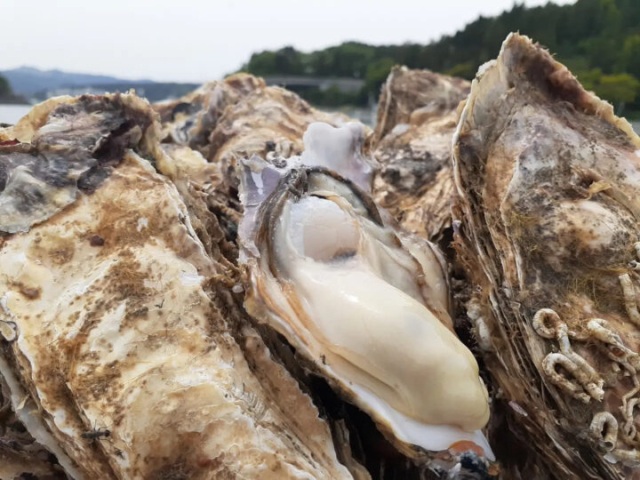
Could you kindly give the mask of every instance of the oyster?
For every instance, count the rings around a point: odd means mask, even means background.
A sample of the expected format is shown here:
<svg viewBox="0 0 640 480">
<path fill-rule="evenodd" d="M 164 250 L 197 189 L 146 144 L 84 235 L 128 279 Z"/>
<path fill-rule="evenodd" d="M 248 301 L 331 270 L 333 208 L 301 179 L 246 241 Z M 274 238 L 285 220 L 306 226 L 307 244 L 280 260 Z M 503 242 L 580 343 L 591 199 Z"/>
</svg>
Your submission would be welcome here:
<svg viewBox="0 0 640 480">
<path fill-rule="evenodd" d="M 161 115 L 163 141 L 184 145 L 198 150 L 207 158 L 210 154 L 208 146 L 209 136 L 224 113 L 226 107 L 234 104 L 254 90 L 266 87 L 263 80 L 247 74 L 236 74 L 228 77 L 223 81 L 214 81 L 204 84 L 199 88 L 179 99 L 154 104 L 154 108 Z"/>
<path fill-rule="evenodd" d="M 301 157 L 290 158 L 277 167 L 256 157 L 244 162 L 241 195 L 245 212 L 239 231 L 242 248 L 240 260 L 247 269 L 247 295 L 244 303 L 249 313 L 281 333 L 302 356 L 344 396 L 368 413 L 393 443 L 406 455 L 423 459 L 427 451 L 474 451 L 492 458 L 491 449 L 480 431 L 489 418 L 487 391 L 478 375 L 478 366 L 472 354 L 454 335 L 450 315 L 446 267 L 435 245 L 400 233 L 393 229 L 366 192 L 355 184 L 371 185 L 368 175 L 356 166 L 366 161 L 360 152 L 365 130 L 354 125 L 337 128 L 313 123 L 305 135 L 305 150 Z M 340 175 L 353 175 L 349 181 Z"/>
<path fill-rule="evenodd" d="M 227 110 L 216 126 L 210 137 L 211 161 L 220 165 L 223 172 L 230 170 L 235 180 L 239 175 L 236 169 L 236 160 L 244 158 L 249 158 L 253 155 L 258 155 L 264 158 L 288 157 L 302 153 L 302 137 L 308 125 L 314 122 L 325 122 L 336 126 L 347 123 L 349 119 L 343 115 L 325 113 L 315 109 L 295 94 L 279 87 L 266 87 L 255 90 Z"/>
<path fill-rule="evenodd" d="M 499 390 L 492 412 L 497 450 L 508 478 L 610 479 L 637 478 L 640 461 L 640 434 L 638 430 L 640 398 L 640 317 L 637 307 L 640 204 L 640 140 L 625 120 L 615 117 L 612 107 L 584 89 L 567 69 L 527 38 L 513 33 L 505 40 L 498 59 L 481 67 L 463 111 L 455 138 L 454 170 L 457 195 L 455 215 L 461 225 L 456 248 L 476 291 L 467 308 L 475 324 L 487 367 Z"/>
<path fill-rule="evenodd" d="M 450 227 L 451 221 L 450 204 L 454 189 L 451 168 L 451 142 L 457 123 L 457 106 L 468 95 L 470 83 L 465 80 L 438 74 L 425 70 L 410 70 L 405 67 L 394 67 L 383 87 L 379 103 L 377 124 L 374 134 L 374 154 L 381 166 L 374 182 L 374 197 L 379 205 L 389 210 L 405 229 L 435 241 L 439 240 L 444 230 Z"/>
<path fill-rule="evenodd" d="M 36 441 L 53 453 L 70 478 L 351 478 L 348 470 L 338 462 L 329 430 L 311 401 L 281 365 L 274 362 L 259 336 L 250 328 L 228 284 L 234 269 L 217 248 L 223 234 L 212 221 L 203 227 L 196 200 L 198 192 L 186 177 L 196 172 L 206 178 L 209 170 L 194 157 L 185 158 L 185 150 L 169 155 L 161 150 L 154 113 L 146 102 L 130 94 L 57 99 L 40 106 L 13 128 L 0 131 L 0 228 L 6 233 L 0 240 L 0 374 L 10 393 L 12 410 Z M 175 185 L 155 170 L 153 165 L 172 174 L 193 205 L 188 208 Z"/>
</svg>

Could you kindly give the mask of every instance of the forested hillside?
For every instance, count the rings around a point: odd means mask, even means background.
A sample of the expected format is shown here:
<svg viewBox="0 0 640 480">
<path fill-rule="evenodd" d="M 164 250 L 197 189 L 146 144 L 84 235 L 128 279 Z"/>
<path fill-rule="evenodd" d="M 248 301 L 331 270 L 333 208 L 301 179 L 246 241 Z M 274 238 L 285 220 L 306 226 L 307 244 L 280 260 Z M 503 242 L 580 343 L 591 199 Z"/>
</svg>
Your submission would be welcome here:
<svg viewBox="0 0 640 480">
<path fill-rule="evenodd" d="M 4 77 L 0 75 L 0 103 L 11 104 L 15 104 L 26 103 L 26 100 L 21 96 L 14 94 L 14 93 L 8 80 Z"/>
<path fill-rule="evenodd" d="M 413 44 L 375 46 L 352 42 L 310 53 L 300 52 L 289 46 L 277 51 L 266 51 L 254 54 L 243 69 L 258 75 L 287 75 L 353 77 L 365 79 L 365 86 L 360 95 L 353 95 L 345 100 L 355 104 L 366 103 L 368 98 L 376 97 L 379 87 L 393 64 L 402 64 L 412 68 L 426 68 L 472 79 L 479 65 L 497 56 L 501 43 L 510 31 L 520 31 L 547 47 L 562 62 L 569 66 L 585 85 L 614 104 L 618 110 L 626 114 L 640 112 L 640 0 L 579 0 L 574 4 L 561 6 L 551 3 L 544 6 L 528 8 L 518 3 L 497 17 L 480 17 L 458 32 L 427 45 Z M 330 90 L 326 92 L 307 92 L 308 96 L 320 103 L 333 104 L 345 101 L 344 94 Z"/>
</svg>

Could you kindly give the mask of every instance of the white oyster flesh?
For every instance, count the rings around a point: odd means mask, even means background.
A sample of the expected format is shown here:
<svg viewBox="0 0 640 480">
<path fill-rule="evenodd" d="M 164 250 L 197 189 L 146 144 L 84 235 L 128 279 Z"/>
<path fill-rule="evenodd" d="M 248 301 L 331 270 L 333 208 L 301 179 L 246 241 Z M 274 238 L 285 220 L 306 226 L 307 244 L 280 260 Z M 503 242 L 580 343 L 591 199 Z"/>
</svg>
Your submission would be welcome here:
<svg viewBox="0 0 640 480">
<path fill-rule="evenodd" d="M 351 212 L 345 211 L 335 201 L 311 196 L 286 206 L 276 231 L 275 258 L 298 295 L 305 299 L 304 312 L 309 317 L 310 325 L 300 325 L 296 335 L 309 338 L 309 344 L 316 347 L 315 357 L 326 363 L 327 368 L 346 381 L 358 379 L 351 388 L 377 411 L 382 411 L 394 430 L 404 440 L 431 450 L 443 450 L 460 437 L 471 440 L 477 436 L 464 433 L 483 427 L 487 420 L 486 394 L 478 380 L 477 364 L 469 351 L 425 304 L 414 278 L 416 267 L 413 258 L 400 249 L 393 249 L 375 236 L 384 236 L 385 232 L 372 222 L 362 222 Z M 460 426 L 453 433 L 439 427 L 432 431 L 430 425 L 440 423 Z M 438 313 L 445 312 L 443 299 L 435 297 L 430 300 Z M 307 333 L 304 327 L 316 330 Z"/>
<path fill-rule="evenodd" d="M 361 151 L 365 138 L 365 127 L 357 122 L 351 122 L 339 128 L 320 122 L 314 122 L 309 125 L 303 137 L 305 149 L 301 156 L 301 162 L 308 166 L 320 166 L 325 167 L 349 179 L 361 188 L 367 191 L 371 189 L 375 163 L 372 158 L 362 155 Z"/>
<path fill-rule="evenodd" d="M 404 238 L 383 222 L 379 212 L 366 193 L 330 170 L 319 167 L 303 167 L 298 160 L 289 161 L 291 168 L 279 170 L 254 158 L 247 164 L 243 181 L 243 200 L 261 200 L 243 222 L 240 231 L 245 249 L 243 261 L 248 265 L 249 285 L 246 306 L 251 313 L 280 332 L 353 402 L 372 416 L 381 428 L 406 452 L 402 444 L 416 445 L 427 451 L 444 451 L 459 442 L 472 442 L 483 449 L 486 457 L 494 459 L 490 447 L 480 431 L 488 421 L 489 412 L 487 391 L 478 375 L 478 366 L 472 354 L 454 334 L 448 310 L 449 297 L 446 273 L 440 255 L 431 243 L 414 238 Z M 336 152 L 341 148 L 325 146 L 301 157 L 319 159 L 315 164 L 323 164 L 323 152 Z M 305 146 L 314 146 L 305 135 Z M 274 179 L 282 176 L 276 187 Z"/>
</svg>

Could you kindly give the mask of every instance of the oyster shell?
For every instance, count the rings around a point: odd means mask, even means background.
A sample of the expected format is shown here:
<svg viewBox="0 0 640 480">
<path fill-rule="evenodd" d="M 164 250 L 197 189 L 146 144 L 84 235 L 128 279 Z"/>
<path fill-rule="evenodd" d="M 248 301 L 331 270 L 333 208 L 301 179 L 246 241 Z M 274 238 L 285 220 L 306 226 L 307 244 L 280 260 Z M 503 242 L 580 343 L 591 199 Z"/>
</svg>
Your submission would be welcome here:
<svg viewBox="0 0 640 480">
<path fill-rule="evenodd" d="M 640 461 L 640 436 L 638 432 L 640 323 L 637 306 L 640 176 L 640 141 L 626 121 L 615 117 L 612 107 L 584 89 L 567 69 L 527 38 L 513 33 L 505 40 L 498 59 L 481 67 L 463 111 L 455 138 L 454 169 L 457 194 L 456 216 L 461 225 L 457 249 L 476 292 L 468 305 L 469 315 L 474 320 L 487 368 L 500 390 L 492 412 L 496 433 L 503 441 L 494 443 L 508 478 L 567 478 L 598 479 L 637 478 Z M 515 432 L 520 442 L 514 441 L 509 432 Z"/>
<path fill-rule="evenodd" d="M 383 87 L 379 103 L 377 124 L 374 134 L 374 154 L 381 166 L 374 182 L 374 197 L 377 203 L 390 211 L 405 229 L 434 241 L 439 240 L 443 231 L 451 225 L 450 204 L 454 189 L 451 168 L 451 142 L 458 120 L 457 106 L 468 95 L 470 84 L 465 80 L 438 74 L 425 70 L 410 70 L 405 67 L 394 67 Z"/>
<path fill-rule="evenodd" d="M 26 479 L 35 477 L 45 480 L 63 480 L 67 478 L 62 469 L 50 462 L 50 453 L 40 445 L 35 442 L 33 438 L 15 416 L 11 406 L 11 394 L 6 383 L 0 375 L 0 479 Z"/>
<path fill-rule="evenodd" d="M 280 169 L 256 157 L 244 162 L 241 196 L 246 211 L 239 231 L 242 248 L 240 262 L 247 266 L 246 307 L 249 313 L 281 333 L 335 388 L 371 416 L 394 444 L 410 457 L 425 457 L 425 451 L 455 450 L 461 443 L 492 458 L 490 447 L 479 430 L 486 424 L 489 413 L 487 393 L 478 375 L 478 366 L 470 351 L 456 338 L 451 325 L 446 267 L 436 247 L 420 239 L 403 235 L 392 229 L 367 193 L 355 184 L 368 185 L 367 175 L 344 179 L 337 171 L 348 175 L 361 170 L 353 166 L 364 162 L 357 146 L 363 144 L 364 130 L 351 125 L 340 128 L 313 124 L 305 135 L 305 151 L 300 158 L 290 158 Z"/>
<path fill-rule="evenodd" d="M 207 159 L 210 155 L 209 146 L 209 137 L 224 113 L 226 107 L 234 104 L 254 90 L 266 87 L 262 79 L 246 74 L 236 74 L 228 77 L 223 81 L 214 81 L 207 83 L 190 93 L 178 99 L 154 104 L 154 109 L 160 114 L 162 125 L 162 131 L 161 135 L 164 141 L 186 146 L 199 150 Z"/>
<path fill-rule="evenodd" d="M 351 478 L 348 470 L 338 462 L 327 425 L 319 419 L 317 409 L 282 366 L 273 361 L 260 338 L 242 319 L 228 284 L 232 268 L 216 248 L 223 233 L 211 223 L 195 232 L 193 225 L 199 225 L 197 191 L 187 177 L 195 172 L 207 177 L 207 167 L 174 151 L 173 157 L 160 150 L 157 125 L 148 103 L 129 94 L 59 99 L 44 104 L 12 129 L 0 130 L 0 156 L 2 180 L 0 223 L 4 231 L 21 231 L 0 237 L 0 342 L 0 375 L 9 387 L 13 411 L 37 441 L 52 452 L 70 478 Z M 188 209 L 175 186 L 154 170 L 153 165 L 173 174 L 193 205 Z M 8 189 L 18 178 L 21 188 Z M 206 246 L 198 237 L 208 237 Z"/>
<path fill-rule="evenodd" d="M 255 90 L 227 110 L 210 136 L 210 161 L 217 163 L 224 172 L 230 171 L 235 181 L 240 175 L 236 170 L 237 160 L 255 155 L 270 159 L 293 156 L 301 153 L 303 148 L 303 135 L 310 123 L 323 122 L 338 126 L 349 122 L 348 117 L 340 114 L 330 114 L 315 109 L 295 94 L 279 87 L 266 87 Z"/>
</svg>

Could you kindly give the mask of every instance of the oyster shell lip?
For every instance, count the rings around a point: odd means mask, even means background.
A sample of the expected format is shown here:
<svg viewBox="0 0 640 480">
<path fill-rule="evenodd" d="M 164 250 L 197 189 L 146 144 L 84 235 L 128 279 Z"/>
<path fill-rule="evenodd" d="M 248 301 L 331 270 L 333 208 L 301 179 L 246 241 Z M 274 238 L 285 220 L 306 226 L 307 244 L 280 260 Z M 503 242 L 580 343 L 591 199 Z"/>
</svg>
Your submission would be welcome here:
<svg viewBox="0 0 640 480">
<path fill-rule="evenodd" d="M 485 458 L 491 461 L 495 461 L 496 457 L 487 439 L 481 430 L 468 431 L 456 426 L 445 424 L 441 425 L 421 423 L 395 409 L 367 389 L 351 383 L 350 388 L 363 404 L 367 405 L 365 412 L 376 412 L 371 414 L 378 425 L 390 435 L 400 440 L 394 444 L 406 455 L 412 457 L 427 457 L 429 452 L 435 452 L 448 450 L 458 442 L 469 441 L 481 449 Z M 333 371 L 334 376 L 339 377 L 337 373 Z M 331 372 L 331 368 L 327 368 L 327 372 Z"/>
<path fill-rule="evenodd" d="M 480 429 L 486 423 L 489 411 L 487 392 L 478 376 L 478 368 L 472 355 L 452 333 L 448 313 L 448 293 L 441 258 L 433 247 L 425 248 L 428 263 L 434 270 L 427 273 L 421 269 L 426 265 L 413 256 L 402 237 L 387 226 L 377 208 L 366 193 L 330 168 L 306 165 L 299 159 L 288 160 L 285 168 L 277 168 L 256 157 L 244 163 L 244 174 L 241 178 L 241 195 L 246 213 L 239 230 L 246 287 L 245 308 L 261 322 L 266 323 L 283 335 L 335 388 L 370 415 L 390 438 L 405 453 L 417 458 L 421 452 L 446 450 L 458 441 L 466 441 L 476 444 L 490 460 L 496 459 Z M 441 358 L 440 369 L 416 381 L 423 384 L 430 381 L 447 386 L 445 396 L 459 388 L 466 394 L 451 393 L 474 412 L 449 411 L 447 421 L 432 428 L 421 409 L 443 408 L 443 412 L 453 405 L 436 399 L 410 400 L 398 410 L 396 395 L 406 387 L 389 387 L 402 380 L 385 378 L 395 367 L 382 363 L 392 349 L 382 326 L 377 330 L 378 321 L 393 304 L 393 295 L 398 296 L 400 312 L 409 316 L 397 319 L 403 329 L 419 318 L 438 332 L 436 350 L 452 357 Z M 312 231 L 326 230 L 348 242 L 338 245 L 324 244 L 322 237 L 308 236 L 309 241 L 290 237 L 308 224 Z M 357 309 L 371 295 L 386 299 L 380 309 L 367 306 L 366 315 Z M 368 335 L 363 340 L 352 332 L 370 313 Z M 428 300 L 423 295 L 434 277 L 439 283 L 440 295 Z M 384 350 L 365 353 L 370 341 Z M 453 418 L 465 428 L 445 426 Z M 425 287 L 419 286 L 415 279 L 423 275 Z M 408 385 L 406 392 L 410 399 L 416 393 L 409 393 L 414 387 Z M 343 299 L 350 299 L 339 310 L 331 304 L 342 305 Z M 418 363 L 430 361 L 420 356 L 414 359 Z M 427 345 L 415 351 L 432 352 Z M 345 279 L 351 279 L 351 287 L 345 287 Z M 367 369 L 377 372 L 369 378 Z M 397 415 L 388 414 L 390 409 L 397 410 Z M 444 316 L 448 321 L 438 321 L 439 316 Z M 464 409 L 455 401 L 455 409 Z M 343 334 L 331 333 L 346 329 Z M 393 273 L 396 260 L 398 271 Z M 371 265 L 364 252 L 371 257 Z"/>
</svg>

